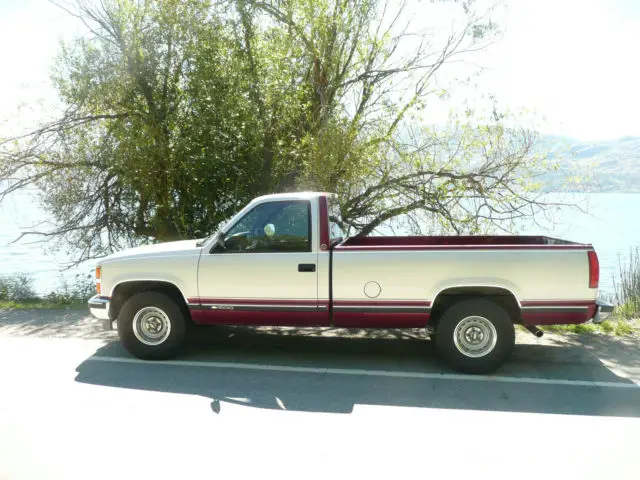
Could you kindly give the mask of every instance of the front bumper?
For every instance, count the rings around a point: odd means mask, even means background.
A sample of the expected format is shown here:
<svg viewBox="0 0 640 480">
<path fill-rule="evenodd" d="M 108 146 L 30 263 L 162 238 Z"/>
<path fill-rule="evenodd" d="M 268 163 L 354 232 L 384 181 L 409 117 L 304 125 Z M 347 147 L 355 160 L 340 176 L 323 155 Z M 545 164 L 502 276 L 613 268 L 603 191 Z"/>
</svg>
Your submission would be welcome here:
<svg viewBox="0 0 640 480">
<path fill-rule="evenodd" d="M 109 316 L 109 307 L 110 299 L 107 297 L 102 297 L 99 295 L 94 295 L 88 302 L 88 307 L 91 314 L 97 319 L 101 320 L 104 328 L 110 330 L 112 329 L 112 324 L 111 320 Z"/>
<path fill-rule="evenodd" d="M 613 312 L 614 306 L 608 303 L 601 300 L 596 300 L 596 313 L 593 319 L 593 323 L 599 324 L 605 321 L 611 314 Z"/>
</svg>

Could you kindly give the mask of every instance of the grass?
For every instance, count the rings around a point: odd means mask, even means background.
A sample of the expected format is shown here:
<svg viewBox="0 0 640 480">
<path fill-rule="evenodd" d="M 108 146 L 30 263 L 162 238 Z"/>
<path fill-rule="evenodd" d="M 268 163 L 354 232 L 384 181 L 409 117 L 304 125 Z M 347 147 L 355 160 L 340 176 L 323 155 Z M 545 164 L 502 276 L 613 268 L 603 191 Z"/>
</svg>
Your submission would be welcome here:
<svg viewBox="0 0 640 480">
<path fill-rule="evenodd" d="M 619 256 L 619 268 L 620 272 L 619 277 L 614 283 L 615 291 L 615 302 L 618 306 L 616 310 L 619 316 L 626 319 L 640 318 L 640 246 L 635 249 L 630 250 L 628 263 L 624 264 Z"/>
<path fill-rule="evenodd" d="M 634 298 L 634 300 L 624 303 L 616 307 L 615 313 L 619 318 L 628 320 L 640 317 L 640 304 L 638 304 L 638 300 Z"/>
<path fill-rule="evenodd" d="M 86 302 L 79 303 L 66 303 L 66 304 L 47 302 L 46 300 L 36 299 L 32 299 L 23 301 L 0 300 L 0 309 L 24 310 L 29 309 L 76 309 L 87 308 Z"/>
<path fill-rule="evenodd" d="M 587 323 L 571 325 L 552 325 L 541 327 L 546 331 L 582 334 L 587 333 L 591 334 L 598 333 L 619 336 L 629 336 L 635 334 L 640 334 L 640 324 L 635 324 L 629 320 L 618 316 L 614 314 L 611 319 L 608 319 L 601 324 Z"/>
<path fill-rule="evenodd" d="M 596 333 L 620 336 L 628 336 L 633 335 L 640 336 L 640 307 L 635 301 L 624 303 L 616 306 L 611 316 L 601 324 L 587 323 L 572 325 L 552 325 L 541 327 L 547 331 L 577 333 Z"/>
</svg>

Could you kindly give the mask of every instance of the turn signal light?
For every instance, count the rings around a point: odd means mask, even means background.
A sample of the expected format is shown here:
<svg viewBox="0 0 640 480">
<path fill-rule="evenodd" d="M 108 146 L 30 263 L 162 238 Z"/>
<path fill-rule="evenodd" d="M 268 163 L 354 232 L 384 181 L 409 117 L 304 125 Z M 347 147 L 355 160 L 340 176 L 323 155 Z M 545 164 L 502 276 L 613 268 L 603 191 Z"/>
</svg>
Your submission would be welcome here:
<svg viewBox="0 0 640 480">
<path fill-rule="evenodd" d="M 589 271 L 589 288 L 598 288 L 599 282 L 599 263 L 597 255 L 594 250 L 588 251 Z"/>
<path fill-rule="evenodd" d="M 96 282 L 96 290 L 97 294 L 101 294 L 101 267 L 99 266 L 97 266 L 95 270 Z"/>
</svg>

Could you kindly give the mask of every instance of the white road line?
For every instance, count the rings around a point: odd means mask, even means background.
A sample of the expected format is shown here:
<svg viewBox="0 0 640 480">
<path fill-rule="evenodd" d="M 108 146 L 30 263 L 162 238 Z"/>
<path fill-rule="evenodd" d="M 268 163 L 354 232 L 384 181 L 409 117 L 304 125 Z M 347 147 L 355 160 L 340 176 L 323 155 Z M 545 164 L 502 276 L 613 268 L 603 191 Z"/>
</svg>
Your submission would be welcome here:
<svg viewBox="0 0 640 480">
<path fill-rule="evenodd" d="M 188 367 L 200 367 L 268 371 L 304 373 L 314 373 L 344 375 L 353 375 L 425 379 L 478 381 L 529 384 L 538 384 L 591 387 L 640 389 L 640 384 L 630 383 L 543 378 L 457 374 L 376 370 L 333 368 L 323 368 L 277 365 L 197 361 L 182 360 L 146 361 L 135 358 L 100 356 L 93 356 L 86 360 L 113 363 L 133 363 L 149 365 L 164 365 Z"/>
</svg>

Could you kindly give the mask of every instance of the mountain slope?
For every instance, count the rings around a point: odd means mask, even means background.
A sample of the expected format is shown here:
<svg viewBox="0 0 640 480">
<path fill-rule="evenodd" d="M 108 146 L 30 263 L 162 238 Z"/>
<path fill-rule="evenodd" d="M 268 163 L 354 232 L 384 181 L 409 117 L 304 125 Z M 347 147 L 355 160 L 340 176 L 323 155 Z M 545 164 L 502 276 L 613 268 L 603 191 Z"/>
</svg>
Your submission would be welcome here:
<svg viewBox="0 0 640 480">
<path fill-rule="evenodd" d="M 640 137 L 626 137 L 615 140 L 599 142 L 577 142 L 570 139 L 559 137 L 542 137 L 538 147 L 539 151 L 546 152 L 551 151 L 555 158 L 559 160 L 560 167 L 558 171 L 544 175 L 545 191 L 560 191 L 621 192 L 640 192 Z M 583 181 L 577 184 L 572 182 L 568 179 L 575 176 L 588 177 L 588 181 Z"/>
</svg>

